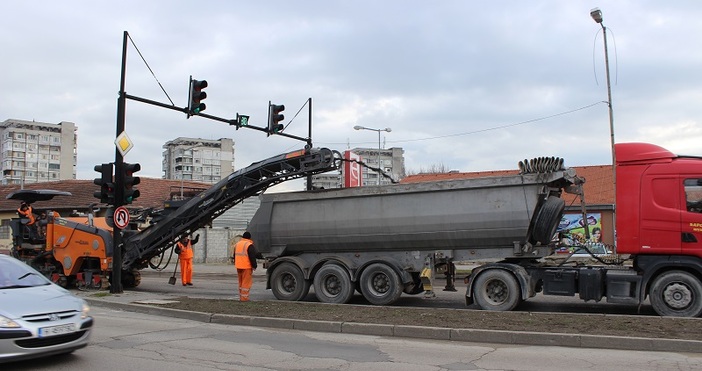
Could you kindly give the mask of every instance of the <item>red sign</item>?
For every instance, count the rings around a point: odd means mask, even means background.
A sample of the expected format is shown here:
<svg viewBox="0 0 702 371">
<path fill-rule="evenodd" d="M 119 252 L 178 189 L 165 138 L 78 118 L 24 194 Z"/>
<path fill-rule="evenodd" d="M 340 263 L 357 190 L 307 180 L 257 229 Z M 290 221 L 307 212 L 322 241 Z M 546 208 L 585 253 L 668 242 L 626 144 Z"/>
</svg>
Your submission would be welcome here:
<svg viewBox="0 0 702 371">
<path fill-rule="evenodd" d="M 120 229 L 123 229 L 128 226 L 130 218 L 128 210 L 123 206 L 119 206 L 115 211 L 113 217 L 115 226 Z"/>
<path fill-rule="evenodd" d="M 344 188 L 357 187 L 361 186 L 361 166 L 357 162 L 347 161 L 344 164 Z M 349 149 L 344 152 L 344 158 L 348 160 L 361 161 L 361 157 L 357 154 L 350 151 Z"/>
</svg>

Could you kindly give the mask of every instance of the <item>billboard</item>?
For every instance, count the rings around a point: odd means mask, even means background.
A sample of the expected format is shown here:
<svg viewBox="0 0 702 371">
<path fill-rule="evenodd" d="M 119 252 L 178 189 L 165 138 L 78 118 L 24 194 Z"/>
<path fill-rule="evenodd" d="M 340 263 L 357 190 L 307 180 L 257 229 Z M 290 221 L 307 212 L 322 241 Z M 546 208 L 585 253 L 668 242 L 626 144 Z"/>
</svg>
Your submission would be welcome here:
<svg viewBox="0 0 702 371">
<path fill-rule="evenodd" d="M 569 246 L 580 245 L 588 242 L 597 243 L 601 243 L 602 228 L 601 221 L 601 213 L 587 213 L 587 221 L 583 221 L 583 214 L 564 214 L 559 224 L 557 231 L 558 238 L 561 245 Z M 589 226 L 590 237 L 589 241 L 585 238 L 585 225 Z"/>
<path fill-rule="evenodd" d="M 343 186 L 344 188 L 353 187 L 357 187 L 361 186 L 361 167 L 359 163 L 353 161 L 361 161 L 361 156 L 349 150 L 344 151 L 344 158 L 352 161 L 345 161 L 343 171 L 344 177 Z"/>
</svg>

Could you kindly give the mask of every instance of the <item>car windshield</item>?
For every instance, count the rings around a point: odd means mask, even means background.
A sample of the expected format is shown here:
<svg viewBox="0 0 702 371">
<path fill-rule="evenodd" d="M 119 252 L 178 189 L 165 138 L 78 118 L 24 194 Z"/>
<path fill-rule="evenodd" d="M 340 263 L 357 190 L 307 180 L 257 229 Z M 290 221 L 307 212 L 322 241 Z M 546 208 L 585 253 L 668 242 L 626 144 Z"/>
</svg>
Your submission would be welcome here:
<svg viewBox="0 0 702 371">
<path fill-rule="evenodd" d="M 20 261 L 13 259 L 0 259 L 0 290 L 5 289 L 9 289 L 25 287 L 29 287 L 46 285 L 51 283 L 45 277 L 32 268 Z"/>
</svg>

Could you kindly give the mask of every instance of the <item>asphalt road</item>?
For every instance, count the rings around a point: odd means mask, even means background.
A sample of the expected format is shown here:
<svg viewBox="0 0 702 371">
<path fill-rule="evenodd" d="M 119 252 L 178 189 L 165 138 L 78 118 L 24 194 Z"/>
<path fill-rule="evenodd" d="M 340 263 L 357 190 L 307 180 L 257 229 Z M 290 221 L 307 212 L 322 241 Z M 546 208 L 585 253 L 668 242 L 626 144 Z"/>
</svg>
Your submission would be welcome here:
<svg viewBox="0 0 702 371">
<path fill-rule="evenodd" d="M 206 265 L 195 265 L 193 278 L 194 286 L 182 286 L 179 279 L 176 285 L 169 285 L 168 280 L 173 271 L 169 269 L 159 272 L 148 269 L 142 271 L 142 282 L 138 287 L 130 290 L 148 293 L 174 295 L 180 295 L 194 297 L 231 299 L 238 296 L 237 287 L 237 279 L 232 266 Z M 539 295 L 522 303 L 516 310 L 530 312 L 583 313 L 657 315 L 648 302 L 640 307 L 620 304 L 606 303 L 605 299 L 600 302 L 585 302 L 576 297 L 547 296 Z M 401 298 L 396 302 L 395 306 L 467 309 L 480 309 L 473 305 L 466 308 L 465 299 L 465 286 L 457 280 L 455 284 L 457 292 L 443 291 L 445 280 L 439 277 L 434 281 L 435 297 L 426 299 L 424 294 L 414 295 L 403 294 Z M 265 288 L 266 279 L 264 270 L 256 270 L 254 278 L 254 283 L 251 295 L 252 300 L 277 300 L 271 291 Z M 351 304 L 369 304 L 358 292 L 352 299 Z M 319 302 L 311 289 L 304 301 Z"/>
<path fill-rule="evenodd" d="M 96 323 L 89 346 L 66 356 L 58 356 L 3 365 L 2 370 L 49 370 L 53 371 L 86 370 L 167 370 L 171 371 L 208 370 L 341 370 L 357 371 L 366 370 L 398 371 L 483 370 L 537 370 L 541 371 L 580 370 L 698 370 L 702 368 L 702 358 L 697 354 L 686 353 L 577 348 L 549 346 L 455 342 L 441 340 L 421 339 L 342 333 L 320 332 L 217 324 L 166 316 L 119 310 L 98 306 L 91 311 Z"/>
</svg>

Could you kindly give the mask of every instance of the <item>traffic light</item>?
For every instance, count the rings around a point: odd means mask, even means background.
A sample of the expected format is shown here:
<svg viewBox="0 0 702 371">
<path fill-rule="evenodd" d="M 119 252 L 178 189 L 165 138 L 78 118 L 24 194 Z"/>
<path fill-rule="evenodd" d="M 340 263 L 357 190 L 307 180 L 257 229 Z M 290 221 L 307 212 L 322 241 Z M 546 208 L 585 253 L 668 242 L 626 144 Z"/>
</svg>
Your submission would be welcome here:
<svg viewBox="0 0 702 371">
<path fill-rule="evenodd" d="M 190 79 L 189 90 L 189 96 L 187 114 L 187 118 L 194 115 L 198 114 L 206 109 L 206 105 L 203 103 L 201 101 L 207 98 L 207 94 L 202 90 L 208 86 L 207 81 L 203 80 L 194 80 L 191 75 Z"/>
<path fill-rule="evenodd" d="M 279 122 L 284 121 L 284 116 L 281 112 L 285 110 L 285 105 L 277 105 L 269 103 L 268 131 L 269 134 L 274 134 L 279 132 L 284 129 L 284 125 Z"/>
<path fill-rule="evenodd" d="M 99 185 L 101 190 L 94 192 L 94 197 L 100 200 L 101 203 L 114 204 L 115 198 L 114 191 L 115 189 L 113 179 L 113 163 L 103 163 L 94 167 L 95 171 L 101 174 L 100 178 L 94 178 L 94 184 Z"/>
<path fill-rule="evenodd" d="M 246 115 L 239 115 L 237 112 L 235 126 L 236 124 L 237 130 L 239 127 L 248 126 L 249 124 L 249 119 L 250 117 Z"/>
<path fill-rule="evenodd" d="M 140 177 L 134 176 L 134 173 L 140 171 L 141 167 L 139 163 L 129 164 L 131 163 L 123 163 L 124 181 L 124 204 L 130 204 L 140 196 L 140 191 L 132 187 L 140 183 Z"/>
</svg>

